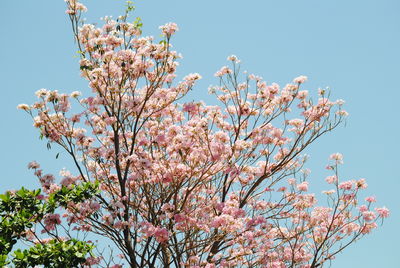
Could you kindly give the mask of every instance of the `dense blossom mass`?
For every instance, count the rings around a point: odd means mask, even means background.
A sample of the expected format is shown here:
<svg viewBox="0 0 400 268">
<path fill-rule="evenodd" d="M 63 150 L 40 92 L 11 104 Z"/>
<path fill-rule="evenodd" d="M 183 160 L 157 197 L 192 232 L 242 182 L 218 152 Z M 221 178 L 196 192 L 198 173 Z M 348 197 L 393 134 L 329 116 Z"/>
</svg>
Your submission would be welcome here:
<svg viewBox="0 0 400 268">
<path fill-rule="evenodd" d="M 349 245 L 377 227 L 377 223 L 390 214 L 386 208 L 374 208 L 375 199 L 369 196 L 362 205 L 356 196 L 367 187 L 365 179 L 343 181 L 339 179 L 338 168 L 344 161 L 340 153 L 331 154 L 327 169 L 332 173 L 326 179 L 328 189 L 321 193 L 323 201 L 318 203 L 315 194 L 308 192 L 311 181 L 304 166 L 306 158 L 304 150 L 319 137 L 337 127 L 347 116 L 342 100 L 333 101 L 328 98 L 329 92 L 319 89 L 317 100 L 312 100 L 308 91 L 300 88 L 308 78 L 301 75 L 283 87 L 265 82 L 261 77 L 240 71 L 240 62 L 236 56 L 228 56 L 228 64 L 215 73 L 217 84 L 208 89 L 220 102 L 221 106 L 209 106 L 201 102 L 179 102 L 201 77 L 198 73 L 190 74 L 178 82 L 175 75 L 180 55 L 171 49 L 170 39 L 178 30 L 176 23 L 168 23 L 160 27 L 163 38 L 159 42 L 148 36 L 142 36 L 140 18 L 130 24 L 127 19 L 134 7 L 128 2 L 126 14 L 115 20 L 106 16 L 103 27 L 80 23 L 80 17 L 87 7 L 75 0 L 67 0 L 67 13 L 71 21 L 79 49 L 81 74 L 88 82 L 93 94 L 87 97 L 77 91 L 67 94 L 40 88 L 36 93 L 39 100 L 32 105 L 20 104 L 20 108 L 32 115 L 35 126 L 48 141 L 62 147 L 76 164 L 76 172 L 61 170 L 61 180 L 43 172 L 38 163 L 29 163 L 42 185 L 44 199 L 63 188 L 88 182 L 98 182 L 100 190 L 92 199 L 81 202 L 70 201 L 65 211 L 47 215 L 43 220 L 43 230 L 31 230 L 30 239 L 40 239 L 42 231 L 56 238 L 62 225 L 84 233 L 97 234 L 114 243 L 121 259 L 115 254 L 87 258 L 86 266 L 145 267 L 322 267 Z M 83 108 L 77 113 L 70 108 L 74 100 Z M 313 182 L 319 184 L 323 179 L 314 178 Z"/>
</svg>

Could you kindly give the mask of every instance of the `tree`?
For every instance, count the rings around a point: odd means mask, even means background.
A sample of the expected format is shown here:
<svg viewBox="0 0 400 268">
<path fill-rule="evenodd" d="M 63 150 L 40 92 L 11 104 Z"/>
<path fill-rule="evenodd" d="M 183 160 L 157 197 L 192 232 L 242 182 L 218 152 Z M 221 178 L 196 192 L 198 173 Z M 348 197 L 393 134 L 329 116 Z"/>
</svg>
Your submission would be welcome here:
<svg viewBox="0 0 400 268">
<path fill-rule="evenodd" d="M 179 29 L 175 23 L 168 23 L 160 27 L 163 37 L 159 42 L 142 34 L 140 17 L 132 23 L 128 22 L 129 14 L 135 9 L 129 0 L 125 14 L 116 20 L 106 17 L 102 28 L 89 24 L 81 24 L 81 15 L 87 8 L 76 0 L 67 0 L 67 11 L 79 49 L 81 75 L 88 80 L 94 95 L 81 99 L 81 93 L 76 91 L 69 95 L 43 89 L 36 92 L 38 101 L 32 105 L 20 104 L 19 108 L 25 110 L 33 117 L 34 125 L 49 143 L 61 146 L 73 160 L 77 170 L 75 175 L 63 170 L 63 179 L 57 183 L 53 175 L 44 175 L 37 162 L 30 165 L 41 182 L 45 200 L 50 199 L 54 194 L 87 184 L 97 184 L 100 190 L 86 199 L 70 199 L 60 207 L 65 210 L 61 220 L 44 222 L 44 232 L 51 236 L 57 235 L 60 228 L 98 235 L 112 242 L 121 252 L 122 262 L 117 261 L 114 255 L 88 258 L 86 265 L 94 265 L 119 267 L 125 262 L 134 267 L 321 267 L 348 246 L 373 230 L 390 212 L 385 208 L 373 208 L 374 197 L 367 198 L 365 205 L 360 205 L 356 195 L 367 187 L 365 180 L 339 181 L 338 169 L 344 157 L 338 153 L 332 154 L 328 168 L 333 174 L 325 179 L 331 189 L 323 192 L 326 203 L 318 204 L 315 194 L 308 193 L 308 171 L 303 168 L 306 160 L 305 149 L 319 137 L 340 125 L 347 115 L 342 100 L 330 101 L 327 90 L 320 90 L 316 103 L 301 86 L 308 79 L 301 75 L 282 88 L 276 84 L 268 84 L 259 76 L 240 72 L 240 62 L 236 56 L 227 57 L 231 65 L 222 67 L 215 75 L 220 82 L 208 90 L 221 102 L 221 106 L 208 106 L 201 102 L 178 103 L 202 76 L 190 73 L 181 81 L 175 82 L 178 53 L 171 50 L 171 37 Z M 75 98 L 82 108 L 78 113 L 71 111 L 71 102 Z"/>
</svg>

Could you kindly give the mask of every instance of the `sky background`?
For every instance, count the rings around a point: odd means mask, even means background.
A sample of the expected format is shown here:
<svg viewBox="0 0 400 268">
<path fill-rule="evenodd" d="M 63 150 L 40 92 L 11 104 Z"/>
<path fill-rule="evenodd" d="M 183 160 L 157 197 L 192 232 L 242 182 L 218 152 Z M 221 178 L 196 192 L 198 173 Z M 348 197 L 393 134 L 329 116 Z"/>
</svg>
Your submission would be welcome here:
<svg viewBox="0 0 400 268">
<path fill-rule="evenodd" d="M 178 73 L 181 79 L 186 73 L 199 72 L 204 77 L 188 98 L 195 100 L 203 100 L 208 103 L 217 103 L 207 93 L 208 86 L 218 82 L 213 73 L 226 63 L 227 55 L 236 54 L 242 61 L 242 69 L 262 76 L 268 83 L 275 82 L 284 85 L 299 75 L 306 75 L 310 79 L 303 87 L 315 93 L 318 88 L 331 87 L 333 99 L 340 98 L 346 100 L 346 109 L 350 114 L 346 126 L 342 126 L 322 138 L 311 146 L 307 152 L 311 157 L 307 166 L 312 170 L 310 182 L 314 190 L 324 186 L 325 166 L 331 153 L 340 152 L 344 154 L 345 162 L 341 169 L 342 179 L 367 178 L 369 186 L 366 194 L 377 196 L 379 206 L 388 206 L 392 214 L 383 226 L 347 249 L 332 263 L 332 267 L 353 268 L 393 268 L 400 267 L 398 259 L 399 224 L 400 148 L 399 104 L 400 96 L 400 0 L 280 0 L 250 0 L 246 1 L 224 0 L 146 0 L 137 0 L 135 16 L 140 16 L 144 23 L 144 34 L 159 37 L 158 26 L 171 21 L 179 24 L 180 30 L 172 42 L 175 49 L 184 55 Z M 61 0 L 1 0 L 0 7 L 0 58 L 1 98 L 0 165 L 1 172 L 0 192 L 21 187 L 37 188 L 38 184 L 26 165 L 33 160 L 40 162 L 45 171 L 56 173 L 69 162 L 62 156 L 56 161 L 57 148 L 47 151 L 45 142 L 39 140 L 38 131 L 32 127 L 32 122 L 29 116 L 15 107 L 20 103 L 34 103 L 34 91 L 43 88 L 69 93 L 75 90 L 87 91 L 87 84 L 79 75 L 78 59 L 74 57 L 77 50 L 72 37 L 69 21 L 65 13 L 65 3 Z M 101 16 L 122 14 L 125 0 L 85 0 L 90 12 L 86 14 L 87 22 L 98 22 Z"/>
</svg>

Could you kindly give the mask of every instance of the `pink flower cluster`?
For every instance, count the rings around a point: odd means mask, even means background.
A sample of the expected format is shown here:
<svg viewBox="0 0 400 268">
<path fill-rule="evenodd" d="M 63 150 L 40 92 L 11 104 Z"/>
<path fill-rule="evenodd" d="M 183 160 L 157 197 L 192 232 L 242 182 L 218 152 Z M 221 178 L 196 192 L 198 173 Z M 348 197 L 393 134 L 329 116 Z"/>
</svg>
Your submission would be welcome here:
<svg viewBox="0 0 400 268">
<path fill-rule="evenodd" d="M 47 233 L 50 231 L 56 230 L 55 229 L 56 225 L 62 224 L 61 223 L 60 215 L 58 214 L 46 214 L 43 221 L 45 225 L 43 231 L 42 229 L 42 233 Z"/>
<path fill-rule="evenodd" d="M 172 36 L 179 29 L 176 23 L 169 22 L 171 23 L 168 23 L 164 25 L 159 27 L 162 31 L 163 34 L 168 37 Z"/>
</svg>

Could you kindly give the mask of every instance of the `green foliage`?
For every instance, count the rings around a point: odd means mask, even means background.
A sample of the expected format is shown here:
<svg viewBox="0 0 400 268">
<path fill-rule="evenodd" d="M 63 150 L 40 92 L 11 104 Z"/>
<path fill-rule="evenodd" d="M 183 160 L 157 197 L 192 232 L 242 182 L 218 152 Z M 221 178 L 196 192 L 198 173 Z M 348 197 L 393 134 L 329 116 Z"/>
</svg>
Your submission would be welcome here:
<svg viewBox="0 0 400 268">
<path fill-rule="evenodd" d="M 135 10 L 135 6 L 132 4 L 134 4 L 133 1 L 126 1 L 126 12 L 127 14 Z"/>
<path fill-rule="evenodd" d="M 17 242 L 17 240 L 25 235 L 25 230 L 31 228 L 34 222 L 42 219 L 46 209 L 43 202 L 38 197 L 40 193 L 40 190 L 34 190 L 32 191 L 22 188 L 20 190 L 14 193 L 8 192 L 0 196 L 0 255 L 6 255 L 10 252 L 12 248 Z"/>
<path fill-rule="evenodd" d="M 133 23 L 135 27 L 135 28 L 140 29 L 144 26 L 143 25 L 142 21 L 140 17 L 136 17 L 135 21 Z"/>
<path fill-rule="evenodd" d="M 22 188 L 15 192 L 8 191 L 4 194 L 0 195 L 0 267 L 3 267 L 9 263 L 8 256 L 17 242 L 26 236 L 26 231 L 30 229 L 42 220 L 45 215 L 53 213 L 59 208 L 66 208 L 70 202 L 79 203 L 92 198 L 98 191 L 98 183 L 85 182 L 78 185 L 63 186 L 60 190 L 49 195 L 47 199 L 44 199 L 40 189 L 36 190 L 29 190 Z M 85 242 L 72 239 L 67 241 L 53 240 L 46 244 L 37 244 L 31 248 L 23 251 L 18 249 L 12 254 L 14 257 L 13 261 L 16 267 L 28 267 L 36 265 L 45 265 L 45 267 L 73 267 L 85 260 L 85 256 L 90 252 L 93 246 Z"/>
<path fill-rule="evenodd" d="M 37 244 L 29 249 L 23 251 L 19 249 L 12 254 L 14 255 L 13 264 L 17 267 L 29 267 L 37 265 L 44 265 L 44 267 L 75 267 L 86 262 L 86 255 L 90 254 L 94 247 L 92 244 L 74 239 L 66 241 L 52 240 L 44 244 Z"/>
<path fill-rule="evenodd" d="M 80 70 L 87 70 L 92 71 L 93 69 L 93 67 L 92 66 L 88 66 L 82 65 L 84 66 L 80 66 Z"/>
</svg>

